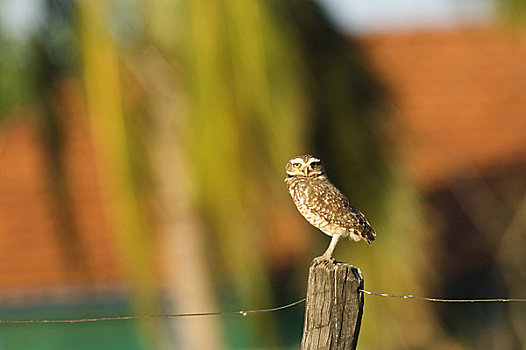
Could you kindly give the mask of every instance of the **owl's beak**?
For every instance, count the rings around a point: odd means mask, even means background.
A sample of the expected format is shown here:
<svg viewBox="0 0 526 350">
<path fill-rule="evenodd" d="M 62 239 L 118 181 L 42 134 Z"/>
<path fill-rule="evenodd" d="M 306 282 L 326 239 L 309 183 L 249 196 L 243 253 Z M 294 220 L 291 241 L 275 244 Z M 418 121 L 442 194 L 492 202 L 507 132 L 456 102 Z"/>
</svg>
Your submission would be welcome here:
<svg viewBox="0 0 526 350">
<path fill-rule="evenodd" d="M 308 176 L 309 168 L 307 167 L 306 166 L 304 170 L 305 176 Z"/>
</svg>

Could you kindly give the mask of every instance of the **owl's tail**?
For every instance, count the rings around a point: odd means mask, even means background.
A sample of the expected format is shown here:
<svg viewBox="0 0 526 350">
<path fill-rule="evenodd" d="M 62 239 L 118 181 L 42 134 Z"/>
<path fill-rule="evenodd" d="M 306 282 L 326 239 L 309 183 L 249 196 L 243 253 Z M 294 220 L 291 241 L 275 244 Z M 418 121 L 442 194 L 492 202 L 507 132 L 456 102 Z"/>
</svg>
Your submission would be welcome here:
<svg viewBox="0 0 526 350">
<path fill-rule="evenodd" d="M 370 246 L 372 243 L 373 240 L 374 242 L 376 235 L 376 233 L 374 229 L 369 223 L 365 217 L 365 215 L 359 211 L 358 210 L 359 216 L 359 222 L 361 225 L 361 230 L 360 235 Z"/>
<path fill-rule="evenodd" d="M 362 238 L 370 245 L 372 244 L 372 241 L 374 241 L 376 237 L 376 233 L 374 229 L 370 225 L 366 225 L 366 226 L 364 229 L 361 233 Z"/>
</svg>

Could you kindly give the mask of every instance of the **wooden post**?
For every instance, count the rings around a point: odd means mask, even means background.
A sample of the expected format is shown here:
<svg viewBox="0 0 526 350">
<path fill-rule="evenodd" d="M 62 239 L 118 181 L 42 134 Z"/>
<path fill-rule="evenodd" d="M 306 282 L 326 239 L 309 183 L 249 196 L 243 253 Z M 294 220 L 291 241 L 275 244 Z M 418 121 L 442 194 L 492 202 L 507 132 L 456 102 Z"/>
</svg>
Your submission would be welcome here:
<svg viewBox="0 0 526 350">
<path fill-rule="evenodd" d="M 360 270 L 350 264 L 326 260 L 324 261 L 314 261 L 309 270 L 308 285 L 303 336 L 301 346 L 301 350 L 352 350 L 356 349 L 361 322 L 364 300 L 363 294 L 358 290 L 363 288 L 363 278 Z"/>
</svg>

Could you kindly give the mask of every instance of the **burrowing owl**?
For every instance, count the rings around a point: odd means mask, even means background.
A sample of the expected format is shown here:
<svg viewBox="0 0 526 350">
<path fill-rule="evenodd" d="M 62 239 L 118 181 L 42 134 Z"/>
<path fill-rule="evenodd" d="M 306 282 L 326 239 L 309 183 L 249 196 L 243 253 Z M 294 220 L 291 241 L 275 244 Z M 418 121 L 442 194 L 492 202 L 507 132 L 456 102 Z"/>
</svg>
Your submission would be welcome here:
<svg viewBox="0 0 526 350">
<path fill-rule="evenodd" d="M 369 244 L 375 240 L 376 233 L 364 216 L 329 180 L 326 175 L 322 162 L 318 159 L 310 155 L 304 155 L 293 158 L 289 161 L 286 167 L 287 178 L 285 180 L 293 200 L 300 213 L 305 217 L 308 222 L 332 238 L 328 248 L 319 259 L 330 259 L 334 249 L 340 237 L 348 237 L 356 241 L 363 239 Z"/>
</svg>

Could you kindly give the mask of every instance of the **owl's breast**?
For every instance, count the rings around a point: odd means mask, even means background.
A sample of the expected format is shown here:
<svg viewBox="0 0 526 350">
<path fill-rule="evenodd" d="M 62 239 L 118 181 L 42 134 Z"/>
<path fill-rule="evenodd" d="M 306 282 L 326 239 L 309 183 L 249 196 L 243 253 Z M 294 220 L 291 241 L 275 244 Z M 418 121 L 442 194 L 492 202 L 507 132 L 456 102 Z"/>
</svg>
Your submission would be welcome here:
<svg viewBox="0 0 526 350">
<path fill-rule="evenodd" d="M 302 179 L 293 179 L 289 184 L 288 188 L 292 198 L 298 210 L 305 219 L 312 225 L 319 229 L 326 234 L 331 236 L 336 233 L 343 234 L 346 232 L 346 228 L 335 225 L 327 220 L 327 216 L 330 216 L 329 210 L 331 209 L 326 206 L 326 199 L 319 193 L 323 193 L 322 188 L 314 181 L 310 181 Z"/>
</svg>

